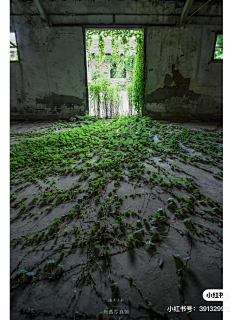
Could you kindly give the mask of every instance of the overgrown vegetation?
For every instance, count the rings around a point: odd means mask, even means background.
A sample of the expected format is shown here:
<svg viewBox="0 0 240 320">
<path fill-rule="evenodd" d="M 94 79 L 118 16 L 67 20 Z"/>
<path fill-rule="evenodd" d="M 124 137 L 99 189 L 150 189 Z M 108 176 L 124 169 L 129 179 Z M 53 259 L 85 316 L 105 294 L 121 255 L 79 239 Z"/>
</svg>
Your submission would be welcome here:
<svg viewBox="0 0 240 320">
<path fill-rule="evenodd" d="M 90 54 L 89 59 L 89 63 L 93 60 L 97 69 L 91 76 L 91 80 L 94 80 L 98 78 L 101 78 L 101 75 L 99 71 L 99 68 L 103 62 L 108 63 L 109 63 L 110 67 L 112 71 L 112 78 L 125 78 L 125 71 L 129 72 L 130 74 L 130 78 L 132 81 L 133 74 L 135 67 L 135 55 L 130 55 L 126 57 L 122 55 L 120 55 L 118 61 L 117 60 L 115 56 L 109 55 L 105 55 L 104 58 L 100 59 L 100 55 L 98 54 Z M 94 77 L 95 72 L 99 73 L 98 74 L 96 78 L 96 76 Z M 107 72 L 106 76 L 110 75 Z"/>
<path fill-rule="evenodd" d="M 143 64 L 143 37 L 141 34 L 137 34 L 136 37 L 136 43 L 137 41 L 136 50 L 136 62 L 133 81 L 134 79 L 133 94 L 133 103 L 138 113 L 140 114 L 143 105 L 144 89 L 144 80 L 143 69 L 144 71 Z"/>
<path fill-rule="evenodd" d="M 121 94 L 121 87 L 118 83 L 113 84 L 106 78 L 99 78 L 92 82 L 89 83 L 89 95 L 90 107 L 94 116 L 97 116 L 103 118 L 107 118 L 105 119 L 111 118 L 115 115 L 120 115 L 123 104 L 123 100 Z"/>
<path fill-rule="evenodd" d="M 204 229 L 196 218 L 203 215 L 205 219 L 218 223 L 222 216 L 222 206 L 201 191 L 190 171 L 183 168 L 187 164 L 193 168 L 200 168 L 212 173 L 216 179 L 222 179 L 222 132 L 199 131 L 179 126 L 161 124 L 146 117 L 115 117 L 110 120 L 100 120 L 96 117 L 77 117 L 73 123 L 61 121 L 55 122 L 47 131 L 11 133 L 11 176 L 11 206 L 14 213 L 11 223 L 16 235 L 11 241 L 12 251 L 17 250 L 28 257 L 33 256 L 34 262 L 21 267 L 22 259 L 11 271 L 11 292 L 49 279 L 58 282 L 65 275 L 74 274 L 74 282 L 65 312 L 70 313 L 77 319 L 77 308 L 83 288 L 89 284 L 104 307 L 97 316 L 101 319 L 111 305 L 98 283 L 99 276 L 116 300 L 120 297 L 122 282 L 127 279 L 140 294 L 142 302 L 137 303 L 124 297 L 127 308 L 139 307 L 160 318 L 168 318 L 167 314 L 158 310 L 158 306 L 152 304 L 151 297 L 146 297 L 137 285 L 137 279 L 132 279 L 132 275 L 121 274 L 121 270 L 111 272 L 114 257 L 126 251 L 140 249 L 147 254 L 154 254 L 165 240 L 171 227 L 191 238 L 215 245 L 217 235 L 213 234 L 207 236 L 203 233 Z M 147 204 L 157 198 L 163 205 L 155 211 L 147 210 Z M 174 258 L 180 278 L 187 264 L 180 263 L 178 251 Z M 60 180 L 69 177 L 71 184 L 67 187 L 60 186 Z M 25 234 L 20 233 L 22 223 L 31 226 Z M 136 203 L 140 203 L 144 198 L 146 203 L 141 209 L 136 209 Z M 181 277 L 179 292 L 183 298 L 184 285 Z M 32 188 L 36 191 L 26 195 L 28 187 Z M 162 198 L 162 192 L 167 198 Z"/>
<path fill-rule="evenodd" d="M 144 101 L 143 98 L 144 86 L 143 63 L 143 30 L 88 30 L 86 33 L 86 41 L 88 57 L 88 63 L 93 60 L 97 66 L 97 70 L 92 75 L 93 84 L 90 85 L 90 100 L 93 96 L 93 92 L 99 89 L 94 88 L 96 79 L 99 83 L 95 85 L 98 87 L 101 80 L 103 82 L 100 87 L 104 87 L 105 80 L 102 80 L 102 77 L 98 69 L 103 62 L 109 62 L 112 70 L 112 78 L 122 78 L 126 71 L 130 73 L 130 76 L 128 80 L 128 87 L 127 91 L 128 99 L 131 103 L 129 106 L 129 115 L 133 114 L 133 109 L 140 115 Z M 93 54 L 89 51 L 92 44 L 94 35 L 98 35 L 98 48 L 99 54 Z M 130 39 L 134 37 L 136 44 L 136 56 L 129 55 L 130 49 Z M 105 49 L 107 36 L 111 38 L 111 55 L 105 55 Z M 123 54 L 120 56 L 119 47 L 120 43 L 123 47 Z M 112 85 L 110 91 L 117 91 L 116 87 Z M 90 103 L 93 105 L 99 104 L 95 102 Z M 104 94 L 100 95 L 104 97 Z M 109 106 L 111 103 L 109 100 Z M 96 114 L 95 110 L 93 114 Z M 116 93 L 114 93 L 115 97 Z"/>
<path fill-rule="evenodd" d="M 223 60 L 223 34 L 217 34 L 215 49 L 214 54 L 214 60 Z"/>
<path fill-rule="evenodd" d="M 10 32 L 10 61 L 19 61 L 18 52 L 18 50 L 17 45 L 15 32 Z"/>
</svg>

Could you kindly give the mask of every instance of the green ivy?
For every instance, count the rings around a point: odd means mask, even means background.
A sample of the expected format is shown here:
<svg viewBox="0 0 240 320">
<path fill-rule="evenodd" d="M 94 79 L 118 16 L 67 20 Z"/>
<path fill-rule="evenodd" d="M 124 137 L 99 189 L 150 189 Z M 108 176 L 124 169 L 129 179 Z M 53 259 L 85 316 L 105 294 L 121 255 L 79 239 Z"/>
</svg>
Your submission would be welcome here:
<svg viewBox="0 0 240 320">
<path fill-rule="evenodd" d="M 127 71 L 133 70 L 133 67 L 135 67 L 133 79 L 133 90 L 131 98 L 136 110 L 140 115 L 144 100 L 144 93 L 143 54 L 143 30 L 88 30 L 86 33 L 86 43 L 88 56 L 88 60 L 96 59 L 98 66 L 106 59 L 105 50 L 106 38 L 111 36 L 111 47 L 112 61 L 115 61 L 118 72 L 122 72 L 124 69 L 119 66 L 124 59 L 125 63 L 125 67 Z M 90 48 L 93 40 L 93 35 L 98 35 L 98 44 L 99 56 L 97 59 L 97 54 L 93 56 L 90 52 Z M 133 58 L 129 59 L 130 42 L 129 42 L 131 37 L 134 37 L 136 42 L 136 54 L 135 59 Z M 119 43 L 123 45 L 123 49 L 124 53 L 121 59 L 119 52 Z"/>
<path fill-rule="evenodd" d="M 216 40 L 216 42 L 214 54 L 214 59 L 217 60 L 223 60 L 223 34 L 218 34 Z"/>
<path fill-rule="evenodd" d="M 99 117 L 111 118 L 115 115 L 119 115 L 121 106 L 122 108 L 122 98 L 120 93 L 122 89 L 118 84 L 112 84 L 107 78 L 103 77 L 104 78 L 99 78 L 94 81 L 89 83 L 89 87 L 90 107 L 93 114 Z"/>
<path fill-rule="evenodd" d="M 128 82 L 126 86 L 127 93 L 129 106 L 129 111 L 130 115 L 132 115 L 133 107 L 133 101 L 134 87 L 133 83 L 129 82 Z"/>
<path fill-rule="evenodd" d="M 138 34 L 136 39 L 137 44 L 136 45 L 136 61 L 134 75 L 133 79 L 134 83 L 133 94 L 133 103 L 135 106 L 136 111 L 137 109 L 138 114 L 140 114 L 144 99 L 144 88 L 143 61 L 143 36 L 140 34 Z"/>
</svg>

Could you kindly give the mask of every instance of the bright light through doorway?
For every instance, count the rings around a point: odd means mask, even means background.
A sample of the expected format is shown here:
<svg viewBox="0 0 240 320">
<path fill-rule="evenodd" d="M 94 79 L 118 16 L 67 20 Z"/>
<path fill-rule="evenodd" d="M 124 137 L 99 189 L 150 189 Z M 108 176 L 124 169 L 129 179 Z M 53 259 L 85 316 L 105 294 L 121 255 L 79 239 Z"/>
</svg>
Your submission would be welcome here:
<svg viewBox="0 0 240 320">
<path fill-rule="evenodd" d="M 134 90 L 134 82 L 136 62 L 136 49 L 138 32 L 140 31 L 143 38 L 143 30 L 130 30 L 125 33 L 118 30 L 104 30 L 105 32 L 99 34 L 99 29 L 93 30 L 86 30 L 87 56 L 87 71 L 89 98 L 89 114 L 97 116 L 101 118 L 111 118 L 116 115 L 132 115 L 137 113 L 133 102 Z M 143 56 L 143 49 L 141 53 Z"/>
</svg>

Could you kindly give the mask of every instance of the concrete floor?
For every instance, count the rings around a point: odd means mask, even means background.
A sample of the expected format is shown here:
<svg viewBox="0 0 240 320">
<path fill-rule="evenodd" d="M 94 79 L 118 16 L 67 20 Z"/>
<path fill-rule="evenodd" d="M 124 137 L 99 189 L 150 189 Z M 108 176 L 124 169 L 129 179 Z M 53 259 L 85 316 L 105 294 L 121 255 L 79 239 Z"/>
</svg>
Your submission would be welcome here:
<svg viewBox="0 0 240 320">
<path fill-rule="evenodd" d="M 182 222 L 181 224 L 171 210 L 166 209 L 167 222 L 158 228 L 160 235 L 157 246 L 146 245 L 127 249 L 120 244 L 112 246 L 110 267 L 102 264 L 102 270 L 94 268 L 91 275 L 95 282 L 86 279 L 81 288 L 76 285 L 76 281 L 87 263 L 87 247 L 78 248 L 70 254 L 61 259 L 65 271 L 61 277 L 55 277 L 51 274 L 43 274 L 39 277 L 33 278 L 30 283 L 20 284 L 15 281 L 16 271 L 23 270 L 32 271 L 43 265 L 50 259 L 59 257 L 58 245 L 63 242 L 68 246 L 69 240 L 60 235 L 54 241 L 42 243 L 36 248 L 32 245 L 22 245 L 12 239 L 32 235 L 48 227 L 49 223 L 61 214 L 69 212 L 73 205 L 73 201 L 69 201 L 53 208 L 49 213 L 44 205 L 36 204 L 31 210 L 35 214 L 18 217 L 19 209 L 14 206 L 15 201 L 11 205 L 11 278 L 13 282 L 11 289 L 11 320 L 32 319 L 102 319 L 160 319 L 164 316 L 156 312 L 166 312 L 168 319 L 221 320 L 223 315 L 219 312 L 199 312 L 199 306 L 217 306 L 221 303 L 203 301 L 202 294 L 205 289 L 222 289 L 222 232 L 223 224 L 222 217 L 209 214 L 199 205 L 188 212 L 198 232 L 190 232 Z M 121 211 L 128 210 L 135 210 L 141 216 L 141 220 L 145 218 L 150 221 L 159 208 L 167 208 L 168 200 L 172 195 L 158 186 L 151 187 L 147 184 L 135 187 L 123 180 L 117 191 L 118 196 L 127 194 L 141 192 L 142 196 L 127 197 L 121 205 Z M 222 204 L 222 179 L 217 179 L 211 174 L 220 170 L 213 165 L 209 165 L 205 168 L 197 167 L 188 163 L 183 163 L 177 159 L 166 158 L 161 165 L 171 177 L 192 176 L 203 196 L 211 198 L 214 203 Z M 15 122 L 11 123 L 11 133 L 47 130 L 51 127 L 51 123 L 45 122 Z M 203 132 L 222 132 L 222 127 L 215 124 L 187 123 L 172 123 L 173 126 L 180 126 Z M 77 181 L 78 176 L 71 175 L 49 177 L 55 180 L 59 188 L 68 188 Z M 97 219 L 96 206 L 89 204 L 88 209 L 89 215 L 81 222 L 82 230 L 90 228 Z M 11 192 L 16 192 L 18 197 L 28 196 L 28 202 L 38 191 L 36 185 L 30 184 L 24 189 L 12 188 Z M 194 307 L 194 311 L 189 314 L 185 312 L 168 312 L 169 306 L 181 306 L 185 304 L 190 309 Z M 179 255 L 186 266 L 182 274 L 177 272 L 176 262 L 172 255 Z M 75 308 L 73 301 L 67 309 L 72 296 L 76 298 L 74 294 L 80 294 Z M 112 182 L 105 186 L 105 196 L 111 191 L 113 186 Z M 11 143 L 19 143 L 23 138 L 14 136 Z M 65 226 L 65 231 L 77 225 L 77 221 Z M 179 172 L 174 171 L 172 167 L 173 163 L 183 171 Z M 150 164 L 145 164 L 148 169 L 155 170 Z M 43 184 L 43 189 L 49 184 Z M 205 209 L 209 209 L 207 203 Z"/>
</svg>

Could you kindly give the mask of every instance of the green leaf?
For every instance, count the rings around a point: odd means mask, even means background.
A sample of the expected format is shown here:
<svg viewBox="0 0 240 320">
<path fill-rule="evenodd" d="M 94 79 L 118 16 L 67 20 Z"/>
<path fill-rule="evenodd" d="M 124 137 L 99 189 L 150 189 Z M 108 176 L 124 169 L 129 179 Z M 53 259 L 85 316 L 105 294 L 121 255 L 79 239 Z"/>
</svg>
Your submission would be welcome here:
<svg viewBox="0 0 240 320">
<path fill-rule="evenodd" d="M 155 218 L 160 216 L 160 213 L 158 213 L 152 216 Z"/>
<path fill-rule="evenodd" d="M 132 233 L 135 234 L 139 233 L 143 230 L 142 229 L 138 229 L 140 230 L 136 230 Z"/>
<path fill-rule="evenodd" d="M 26 274 L 28 271 L 24 269 L 20 269 L 16 272 L 19 274 Z"/>
<path fill-rule="evenodd" d="M 180 223 L 184 223 L 191 220 L 191 218 L 187 218 L 181 221 L 180 222 Z"/>
<path fill-rule="evenodd" d="M 150 245 L 154 245 L 154 243 L 153 243 L 149 240 L 148 239 L 145 243 L 145 244 Z"/>
<path fill-rule="evenodd" d="M 53 259 L 49 259 L 51 260 L 47 260 L 46 263 L 49 264 L 54 264 L 55 262 L 55 260 Z"/>
<path fill-rule="evenodd" d="M 154 226 L 150 228 L 151 231 L 155 229 L 158 229 Z"/>
</svg>

